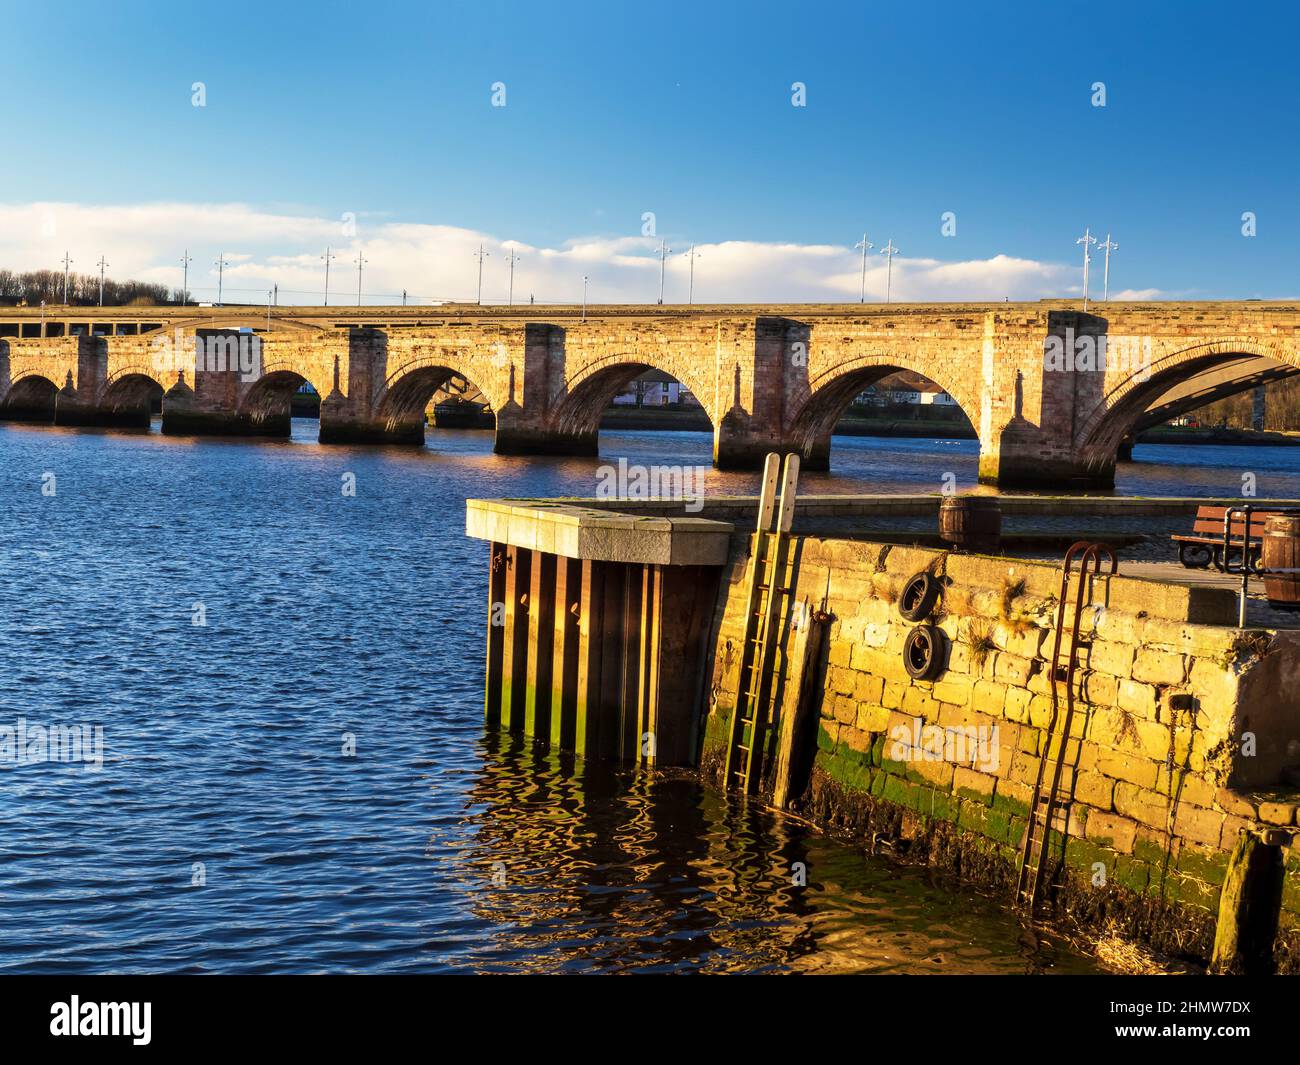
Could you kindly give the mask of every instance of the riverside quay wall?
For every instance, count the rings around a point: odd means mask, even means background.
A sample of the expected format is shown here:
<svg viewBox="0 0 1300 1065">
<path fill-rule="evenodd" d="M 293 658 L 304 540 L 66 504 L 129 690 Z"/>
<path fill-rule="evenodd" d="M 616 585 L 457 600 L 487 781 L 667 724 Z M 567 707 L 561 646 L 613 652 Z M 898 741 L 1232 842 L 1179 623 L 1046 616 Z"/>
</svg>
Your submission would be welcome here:
<svg viewBox="0 0 1300 1065">
<path fill-rule="evenodd" d="M 1271 843 L 1270 860 L 1281 864 L 1281 921 L 1275 953 L 1280 968 L 1300 968 L 1300 849 L 1294 845 L 1299 794 L 1285 780 L 1300 758 L 1300 632 L 1236 629 L 1236 601 L 1230 591 L 1114 576 L 1087 581 L 1077 654 L 1075 715 L 1069 733 L 1049 734 L 1053 686 L 1063 687 L 1052 668 L 1060 566 L 889 544 L 796 536 L 793 626 L 819 608 L 829 620 L 806 714 L 800 721 L 798 686 L 791 680 L 781 701 L 775 748 L 798 751 L 802 732 L 805 764 L 793 766 L 784 804 L 818 823 L 898 845 L 920 859 L 1012 893 L 1041 759 L 1064 752 L 1060 797 L 1045 850 L 1053 896 L 1062 909 L 1173 953 L 1209 959 L 1231 858 L 1242 835 Z M 736 701 L 750 550 L 739 540 L 721 583 L 702 758 L 704 771 L 721 780 Z M 939 632 L 934 676 L 919 680 L 904 668 L 904 643 L 917 624 L 899 615 L 904 586 L 917 573 L 929 573 L 942 590 L 927 624 Z M 797 649 L 787 659 L 805 674 Z M 796 649 L 797 631 L 781 637 Z"/>
<path fill-rule="evenodd" d="M 1070 727 L 1064 728 L 1065 683 L 1056 648 L 1060 564 L 875 541 L 862 528 L 903 514 L 933 515 L 938 498 L 807 497 L 799 501 L 788 545 L 787 596 L 775 616 L 766 682 L 771 711 L 752 797 L 1013 897 L 1040 766 L 1062 767 L 1057 797 L 1043 840 L 1043 904 L 1172 954 L 1209 961 L 1225 932 L 1248 945 L 1230 957 L 1267 955 L 1267 967 L 1300 972 L 1300 788 L 1300 630 L 1236 627 L 1237 601 L 1230 590 L 1099 573 L 1082 582 Z M 486 707 L 489 723 L 565 750 L 653 766 L 693 766 L 724 787 L 741 730 L 734 729 L 754 565 L 753 500 L 712 498 L 699 516 L 665 501 L 470 500 L 466 531 L 491 543 Z M 1160 523 L 1196 501 L 1003 497 L 1004 514 L 1058 516 L 1063 505 L 1106 522 L 1151 510 Z M 905 592 L 918 574 L 928 574 L 937 594 L 919 619 L 904 618 Z M 908 669 L 904 651 L 917 627 L 928 627 L 935 652 L 927 670 Z M 1069 588 L 1069 629 L 1079 582 Z"/>
</svg>

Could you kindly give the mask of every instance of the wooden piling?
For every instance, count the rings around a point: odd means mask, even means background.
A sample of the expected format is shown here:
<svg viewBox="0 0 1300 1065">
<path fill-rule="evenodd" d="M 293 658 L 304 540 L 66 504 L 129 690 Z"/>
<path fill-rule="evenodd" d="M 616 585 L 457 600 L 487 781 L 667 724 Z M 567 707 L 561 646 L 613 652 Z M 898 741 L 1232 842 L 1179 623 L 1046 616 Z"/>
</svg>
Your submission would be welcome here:
<svg viewBox="0 0 1300 1065">
<path fill-rule="evenodd" d="M 500 720 L 501 728 L 517 732 L 523 730 L 528 676 L 529 614 L 528 597 L 533 552 L 510 544 L 506 549 L 505 575 L 503 596 L 504 614 Z"/>
<path fill-rule="evenodd" d="M 488 726 L 494 728 L 500 726 L 503 670 L 506 546 L 493 541 L 490 545 L 489 560 L 488 623 L 485 687 L 485 721 Z"/>
<path fill-rule="evenodd" d="M 717 600 L 718 583 L 733 527 L 727 523 L 691 518 L 636 520 L 564 507 L 537 507 L 535 514 L 513 503 L 469 510 L 468 530 L 492 543 L 485 712 L 488 723 L 582 755 L 636 763 L 692 764 L 698 749 L 708 635 Z"/>
<path fill-rule="evenodd" d="M 622 566 L 624 582 L 624 595 L 621 632 L 622 652 L 621 658 L 622 688 L 619 710 L 619 733 L 615 756 L 621 760 L 634 763 L 637 759 L 641 740 L 640 725 L 640 702 L 643 692 L 643 685 L 645 629 L 644 600 L 645 566 L 632 564 Z"/>
<path fill-rule="evenodd" d="M 598 751 L 602 673 L 602 651 L 604 640 L 604 585 L 608 564 L 585 559 L 581 561 L 580 590 L 580 608 L 577 661 L 575 686 L 574 735 L 573 750 L 581 755 Z"/>
<path fill-rule="evenodd" d="M 645 565 L 639 568 L 641 578 L 639 640 L 639 663 L 635 709 L 635 734 L 638 738 L 631 759 L 639 764 L 653 764 L 656 759 L 657 740 L 653 719 L 657 699 L 659 674 L 658 665 L 662 634 L 661 617 L 662 567 L 658 565 Z"/>
<path fill-rule="evenodd" d="M 1268 843 L 1252 832 L 1243 832 L 1231 855 L 1221 894 L 1210 971 L 1214 973 L 1236 975 L 1270 975 L 1274 972 L 1273 945 L 1277 932 L 1281 906 L 1284 866 L 1280 847 Z"/>
<path fill-rule="evenodd" d="M 624 615 L 627 588 L 626 567 L 615 563 L 605 564 L 605 575 L 602 588 L 602 623 L 599 642 L 600 666 L 596 742 L 588 746 L 587 753 L 602 758 L 617 759 L 621 753 L 622 711 L 625 696 L 624 673 L 625 620 Z"/>
<path fill-rule="evenodd" d="M 553 653 L 551 711 L 549 726 L 550 744 L 558 749 L 575 750 L 576 711 L 578 699 L 578 674 L 583 563 L 577 559 L 557 558 L 552 646 Z"/>
<path fill-rule="evenodd" d="M 830 618 L 823 608 L 816 609 L 805 599 L 802 611 L 803 619 L 795 639 L 788 672 L 797 681 L 787 688 L 779 716 L 772 802 L 775 807 L 784 809 L 792 797 L 802 793 L 815 744 L 820 698 L 825 682 L 822 673 L 822 651 Z"/>
<path fill-rule="evenodd" d="M 645 760 L 666 765 L 689 765 L 696 760 L 702 681 L 708 651 L 706 644 L 716 602 L 719 578 L 716 568 L 699 566 L 659 566 L 657 570 L 653 599 L 649 696 L 642 729 L 654 736 L 654 756 Z"/>
<path fill-rule="evenodd" d="M 535 552 L 531 567 L 528 604 L 531 634 L 527 649 L 527 682 L 523 726 L 523 731 L 534 738 L 549 735 L 553 687 L 555 622 L 557 581 L 557 557 L 549 553 Z"/>
</svg>

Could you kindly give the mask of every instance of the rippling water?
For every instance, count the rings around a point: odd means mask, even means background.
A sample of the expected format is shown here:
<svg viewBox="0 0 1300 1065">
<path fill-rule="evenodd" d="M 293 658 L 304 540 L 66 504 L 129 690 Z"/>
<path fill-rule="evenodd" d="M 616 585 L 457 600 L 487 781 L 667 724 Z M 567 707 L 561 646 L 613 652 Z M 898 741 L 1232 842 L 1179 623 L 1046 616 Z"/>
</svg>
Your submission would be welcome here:
<svg viewBox="0 0 1300 1065">
<path fill-rule="evenodd" d="M 330 971 L 666 969 L 1001 972 L 1085 970 L 1092 964 L 1055 945 L 1022 946 L 1016 922 L 997 905 L 769 814 L 739 811 L 683 774 L 635 774 L 573 764 L 484 734 L 481 721 L 487 547 L 462 535 L 466 496 L 591 494 L 596 462 L 493 457 L 487 433 L 433 433 L 422 450 L 319 448 L 313 422 L 296 422 L 291 443 L 175 439 L 158 435 L 0 426 L 0 724 L 102 726 L 103 767 L 0 764 L 0 971 Z M 970 442 L 837 440 L 835 475 L 805 478 L 805 491 L 930 490 L 949 469 L 964 483 L 976 473 Z M 1191 449 L 1158 463 L 1125 467 L 1123 490 L 1223 491 L 1245 468 L 1259 471 L 1261 494 L 1300 494 L 1300 479 L 1272 449 Z M 604 434 L 605 453 L 649 461 L 708 462 L 707 434 Z M 710 491 L 749 491 L 755 475 L 709 473 Z M 808 887 L 789 886 L 793 861 L 807 864 Z M 1175 462 L 1199 460 L 1190 489 Z M 343 494 L 344 474 L 355 474 L 356 496 Z"/>
</svg>

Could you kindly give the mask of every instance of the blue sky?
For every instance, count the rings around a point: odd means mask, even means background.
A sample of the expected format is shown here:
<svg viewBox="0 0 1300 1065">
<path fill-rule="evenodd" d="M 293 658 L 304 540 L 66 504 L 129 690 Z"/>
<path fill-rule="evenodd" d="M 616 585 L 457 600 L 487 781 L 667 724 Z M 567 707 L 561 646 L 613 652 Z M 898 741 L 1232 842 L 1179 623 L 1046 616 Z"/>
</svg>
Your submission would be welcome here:
<svg viewBox="0 0 1300 1065">
<path fill-rule="evenodd" d="M 10 233 L 0 233 L 0 265 L 31 267 L 68 243 L 82 270 L 103 253 L 137 275 L 161 276 L 189 241 L 199 261 L 230 251 L 251 290 L 285 267 L 286 288 L 301 283 L 322 249 L 282 220 L 358 218 L 357 232 L 335 243 L 366 251 L 376 290 L 473 289 L 473 266 L 462 273 L 466 233 L 527 246 L 527 286 L 571 289 L 577 262 L 547 256 L 588 240 L 591 270 L 610 292 L 656 295 L 657 263 L 640 229 L 647 210 L 672 248 L 739 242 L 697 265 L 702 297 L 742 298 L 746 283 L 768 299 L 781 290 L 781 255 L 760 255 L 762 278 L 736 271 L 748 246 L 836 246 L 844 255 L 798 259 L 791 296 L 854 297 L 851 245 L 867 230 L 878 247 L 893 237 L 902 296 L 955 298 L 977 264 L 1002 256 L 1036 266 L 1002 272 L 1009 296 L 1075 294 L 1082 227 L 1116 234 L 1113 289 L 1191 298 L 1297 295 L 1299 73 L 1288 46 L 1300 20 L 1284 6 L 1231 9 L 1221 4 L 983 4 L 479 3 L 460 4 L 275 5 L 73 4 L 6 11 L 0 106 L 8 149 L 0 180 Z M 261 237 L 227 248 L 221 232 L 175 232 L 175 205 L 244 205 L 260 219 Z M 129 240 L 69 209 L 171 204 Z M 455 228 L 454 270 L 425 274 L 418 262 L 436 233 L 404 233 L 395 225 Z M 37 242 L 15 234 L 32 204 L 61 204 L 57 238 Z M 491 83 L 505 82 L 507 106 L 491 107 Z M 940 235 L 942 212 L 956 213 L 957 236 Z M 807 84 L 807 107 L 791 106 L 793 82 Z M 1244 211 L 1256 213 L 1258 236 L 1241 236 Z M 190 106 L 193 82 L 206 84 L 206 107 Z M 1095 81 L 1106 83 L 1106 107 L 1091 106 Z M 494 256 L 491 290 L 501 288 L 501 255 Z M 967 264 L 942 283 L 943 264 Z M 997 289 L 970 283 L 974 299 Z M 873 251 L 871 294 L 881 271 Z"/>
</svg>

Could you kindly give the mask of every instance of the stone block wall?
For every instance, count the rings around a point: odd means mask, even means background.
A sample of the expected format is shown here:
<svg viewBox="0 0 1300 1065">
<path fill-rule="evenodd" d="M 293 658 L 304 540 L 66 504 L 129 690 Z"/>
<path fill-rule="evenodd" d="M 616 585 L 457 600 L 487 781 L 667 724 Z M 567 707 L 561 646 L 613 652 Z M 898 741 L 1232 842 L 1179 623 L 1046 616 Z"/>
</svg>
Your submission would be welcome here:
<svg viewBox="0 0 1300 1065">
<path fill-rule="evenodd" d="M 1057 901 L 1092 920 L 1114 920 L 1165 949 L 1207 955 L 1229 855 L 1243 830 L 1281 843 L 1286 866 L 1283 918 L 1291 966 L 1300 937 L 1300 847 L 1293 846 L 1300 793 L 1285 783 L 1285 768 L 1300 763 L 1300 643 L 1295 632 L 1237 631 L 1231 592 L 1116 577 L 1092 580 L 1083 609 L 1074 719 L 1068 739 L 1060 795 L 1071 803 L 1056 819 L 1048 850 L 1057 878 Z M 1066 698 L 1059 680 L 1061 718 L 1051 741 L 1053 644 L 1060 569 L 1045 564 L 854 541 L 798 537 L 794 613 L 820 607 L 832 615 L 814 701 L 815 753 L 793 807 L 818 820 L 870 836 L 909 840 L 919 855 L 1011 891 L 1041 756 L 1059 751 Z M 715 773 L 725 755 L 743 627 L 748 549 L 740 539 L 719 602 L 702 765 Z M 932 680 L 914 680 L 904 668 L 902 648 L 913 623 L 901 618 L 897 601 L 908 578 L 923 570 L 939 577 L 945 590 L 932 622 L 941 634 L 942 668 Z"/>
</svg>

